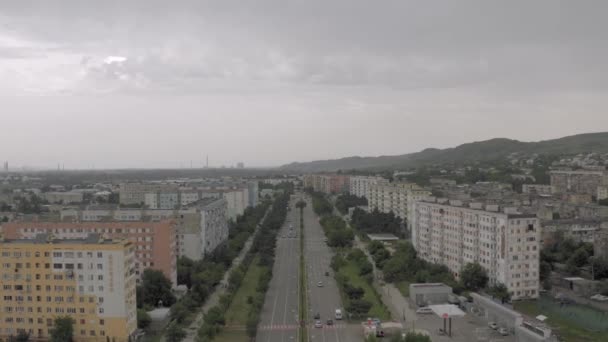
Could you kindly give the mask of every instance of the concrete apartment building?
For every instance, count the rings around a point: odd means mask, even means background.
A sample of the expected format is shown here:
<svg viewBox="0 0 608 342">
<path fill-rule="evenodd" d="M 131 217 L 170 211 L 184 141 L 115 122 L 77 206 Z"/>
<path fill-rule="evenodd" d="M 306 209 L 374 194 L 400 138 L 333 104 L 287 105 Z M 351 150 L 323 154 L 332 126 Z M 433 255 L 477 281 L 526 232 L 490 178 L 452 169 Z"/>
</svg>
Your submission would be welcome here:
<svg viewBox="0 0 608 342">
<path fill-rule="evenodd" d="M 553 193 L 551 185 L 537 184 L 523 184 L 522 187 L 522 193 L 527 194 L 532 194 L 549 196 Z"/>
<path fill-rule="evenodd" d="M 370 211 L 377 209 L 381 212 L 386 213 L 392 212 L 398 217 L 408 221 L 410 223 L 408 218 L 413 210 L 413 203 L 418 200 L 422 199 L 430 194 L 430 192 L 413 183 L 397 183 L 379 182 L 375 184 L 370 184 L 367 197 L 368 201 L 368 207 Z"/>
<path fill-rule="evenodd" d="M 11 222 L 3 225 L 3 232 L 6 239 L 33 239 L 39 234 L 51 234 L 58 239 L 85 239 L 90 233 L 96 233 L 111 239 L 126 239 L 132 242 L 135 252 L 135 263 L 134 268 L 138 281 L 144 270 L 148 268 L 161 270 L 176 287 L 177 283 L 176 224 L 172 219 L 158 222 L 144 222 L 140 221 L 126 222 L 39 222 L 35 221 L 27 222 Z"/>
<path fill-rule="evenodd" d="M 597 200 L 601 200 L 606 199 L 608 198 L 608 186 L 599 186 L 597 190 L 597 194 L 596 196 Z"/>
<path fill-rule="evenodd" d="M 603 222 L 602 220 L 595 219 L 561 219 L 557 220 L 545 220 L 541 221 L 542 231 L 541 241 L 544 246 L 548 246 L 555 242 L 558 234 L 561 234 L 565 237 L 571 238 L 578 242 L 583 242 L 594 243 L 596 233 L 601 229 L 608 229 L 608 221 Z"/>
<path fill-rule="evenodd" d="M 124 342 L 131 341 L 137 328 L 136 297 L 136 278 L 134 266 L 134 245 L 126 240 L 116 241 L 101 238 L 99 234 L 92 234 L 80 239 L 57 240 L 53 234 L 37 234 L 32 239 L 22 240 L 11 240 L 0 237 L 0 254 L 2 258 L 2 296 L 0 296 L 0 309 L 2 313 L 0 321 L 0 339 L 5 341 L 23 331 L 30 334 L 32 340 L 49 340 L 55 317 L 68 315 L 74 319 L 74 341 L 79 342 L 97 341 L 102 342 L 109 341 Z"/>
<path fill-rule="evenodd" d="M 429 197 L 423 201 L 415 202 L 414 207 L 415 220 L 412 229 L 412 241 L 419 256 L 427 261 L 446 265 L 457 278 L 466 263 L 478 263 L 487 271 L 490 285 L 501 283 L 507 287 L 513 299 L 537 298 L 539 294 L 539 258 L 541 234 L 541 228 L 539 220 L 535 215 L 521 214 L 510 208 L 501 209 L 498 205 L 484 205 L 480 203 L 466 203 L 456 200 L 437 199 Z"/>
<path fill-rule="evenodd" d="M 578 170 L 574 171 L 566 170 L 555 170 L 550 171 L 551 185 L 555 193 L 574 193 L 591 194 L 596 195 L 598 187 L 608 184 L 608 173 L 604 171 Z"/>
<path fill-rule="evenodd" d="M 350 176 L 349 181 L 349 191 L 351 195 L 354 195 L 359 197 L 363 197 L 367 198 L 370 186 L 380 183 L 387 182 L 386 180 L 380 177 L 355 176 Z"/>
<path fill-rule="evenodd" d="M 148 193 L 164 192 L 171 193 L 177 192 L 178 188 L 175 184 L 147 183 L 122 183 L 119 187 L 119 198 L 120 204 L 125 205 L 141 204 L 145 203 L 145 194 Z"/>
<path fill-rule="evenodd" d="M 315 191 L 324 193 L 329 194 L 335 194 L 346 193 L 350 192 L 350 176 L 346 175 L 332 174 L 333 175 L 321 174 L 312 174 L 304 176 L 304 187 L 311 187 Z"/>
<path fill-rule="evenodd" d="M 49 202 L 53 204 L 60 203 L 66 204 L 73 203 L 81 203 L 83 200 L 83 192 L 48 192 L 42 194 L 43 198 Z"/>
<path fill-rule="evenodd" d="M 227 202 L 224 198 L 211 197 L 201 199 L 194 203 L 190 203 L 186 208 L 177 210 L 153 209 L 66 209 L 61 212 L 61 220 L 75 222 L 126 221 L 149 221 L 156 222 L 164 220 L 172 220 L 175 226 L 176 234 L 176 255 L 185 256 L 194 260 L 201 260 L 205 255 L 214 251 L 222 242 L 226 241 L 229 231 Z"/>
<path fill-rule="evenodd" d="M 226 201 L 222 199 L 208 198 L 210 199 L 203 199 L 193 205 L 194 211 L 189 214 L 180 215 L 180 220 L 177 231 L 177 242 L 178 254 L 189 258 L 193 260 L 199 260 L 203 259 L 205 255 L 212 253 L 217 247 L 228 239 L 229 229 L 227 218 L 228 215 Z M 195 220 L 192 222 L 187 222 L 190 220 Z"/>
</svg>

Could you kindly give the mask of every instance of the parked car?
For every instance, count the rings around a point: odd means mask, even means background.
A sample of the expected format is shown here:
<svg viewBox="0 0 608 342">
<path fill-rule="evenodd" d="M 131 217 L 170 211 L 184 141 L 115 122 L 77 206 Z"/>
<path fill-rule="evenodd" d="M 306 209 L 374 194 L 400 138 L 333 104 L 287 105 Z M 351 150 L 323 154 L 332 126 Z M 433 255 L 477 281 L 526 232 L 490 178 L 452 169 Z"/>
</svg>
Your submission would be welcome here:
<svg viewBox="0 0 608 342">
<path fill-rule="evenodd" d="M 322 328 L 323 325 L 321 321 L 320 320 L 316 320 L 315 325 L 314 323 L 315 328 Z"/>
<path fill-rule="evenodd" d="M 417 315 L 418 314 L 432 314 L 433 312 L 431 308 L 427 307 L 421 307 L 416 310 Z"/>
<path fill-rule="evenodd" d="M 498 329 L 498 327 L 497 323 L 493 322 L 490 322 L 488 325 L 491 329 L 496 330 Z"/>
<path fill-rule="evenodd" d="M 498 333 L 503 336 L 505 336 L 509 335 L 509 333 L 507 329 L 503 327 L 502 327 L 498 329 Z"/>
</svg>

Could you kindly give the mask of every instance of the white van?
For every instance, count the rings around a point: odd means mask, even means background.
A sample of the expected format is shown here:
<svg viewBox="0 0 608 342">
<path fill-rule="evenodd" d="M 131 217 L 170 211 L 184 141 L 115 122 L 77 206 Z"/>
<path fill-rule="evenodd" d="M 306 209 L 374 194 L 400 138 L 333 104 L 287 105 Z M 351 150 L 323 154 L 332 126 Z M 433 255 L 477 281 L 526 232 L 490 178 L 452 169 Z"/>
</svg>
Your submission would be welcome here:
<svg viewBox="0 0 608 342">
<path fill-rule="evenodd" d="M 336 309 L 335 312 L 335 319 L 338 320 L 342 320 L 342 314 L 341 309 Z"/>
</svg>

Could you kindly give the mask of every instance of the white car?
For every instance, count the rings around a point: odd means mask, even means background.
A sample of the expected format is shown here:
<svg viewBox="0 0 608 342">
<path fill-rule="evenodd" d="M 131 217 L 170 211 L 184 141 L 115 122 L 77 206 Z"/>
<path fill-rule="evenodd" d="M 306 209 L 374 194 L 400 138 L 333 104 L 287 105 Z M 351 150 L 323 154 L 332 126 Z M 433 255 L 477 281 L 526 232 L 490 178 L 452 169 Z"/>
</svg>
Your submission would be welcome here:
<svg viewBox="0 0 608 342">
<path fill-rule="evenodd" d="M 498 329 L 498 327 L 497 323 L 493 322 L 490 322 L 488 325 L 491 329 L 496 330 Z"/>
<path fill-rule="evenodd" d="M 322 328 L 323 326 L 322 322 L 320 320 L 316 320 L 314 325 L 316 329 L 317 328 Z"/>
<path fill-rule="evenodd" d="M 508 336 L 509 334 L 508 330 L 506 328 L 502 327 L 498 329 L 498 333 L 503 336 Z"/>
<path fill-rule="evenodd" d="M 432 314 L 433 312 L 433 310 L 431 308 L 427 307 L 420 307 L 422 308 L 418 308 L 416 311 L 417 314 Z"/>
<path fill-rule="evenodd" d="M 317 283 L 317 287 L 323 287 L 323 283 L 324 282 L 320 281 Z"/>
</svg>

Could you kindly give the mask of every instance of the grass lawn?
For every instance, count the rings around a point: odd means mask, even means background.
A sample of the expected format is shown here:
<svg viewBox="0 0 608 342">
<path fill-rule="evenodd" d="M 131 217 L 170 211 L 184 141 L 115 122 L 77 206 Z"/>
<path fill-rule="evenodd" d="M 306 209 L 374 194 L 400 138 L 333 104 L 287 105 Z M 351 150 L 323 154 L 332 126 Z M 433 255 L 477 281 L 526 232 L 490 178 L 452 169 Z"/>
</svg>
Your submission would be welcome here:
<svg viewBox="0 0 608 342">
<path fill-rule="evenodd" d="M 590 329 L 582 325 L 582 321 L 578 319 L 573 319 L 577 314 L 574 312 L 588 312 L 589 318 L 589 322 L 593 321 L 592 317 L 596 315 L 593 309 L 582 305 L 569 305 L 563 308 L 550 304 L 547 300 L 539 299 L 540 300 L 520 301 L 514 302 L 514 308 L 518 311 L 533 317 L 543 314 L 549 318 L 545 322 L 552 327 L 555 333 L 561 337 L 561 340 L 568 341 L 608 341 L 606 334 L 607 330 L 601 331 Z M 572 311 L 572 316 L 569 318 L 567 312 Z"/>
<path fill-rule="evenodd" d="M 368 284 L 359 274 L 359 268 L 350 260 L 347 265 L 341 268 L 339 271 L 342 275 L 346 276 L 350 285 L 363 288 L 365 292 L 363 298 L 373 304 L 368 314 L 369 317 L 376 317 L 382 320 L 390 320 L 391 316 L 389 311 L 383 304 L 379 295 L 375 290 L 372 285 Z"/>
<path fill-rule="evenodd" d="M 247 298 L 256 294 L 256 288 L 261 274 L 262 268 L 258 266 L 259 257 L 256 257 L 251 263 L 244 278 L 243 282 L 234 297 L 232 302 L 225 315 L 226 323 L 228 325 L 245 325 L 246 323 L 249 311 L 251 305 L 247 303 Z"/>
<path fill-rule="evenodd" d="M 212 340 L 215 342 L 248 342 L 249 340 L 245 331 L 229 330 L 221 330 L 223 331 Z"/>
<path fill-rule="evenodd" d="M 409 288 L 410 282 L 406 281 L 401 281 L 395 284 L 398 289 L 402 295 L 406 298 L 409 298 Z"/>
</svg>

